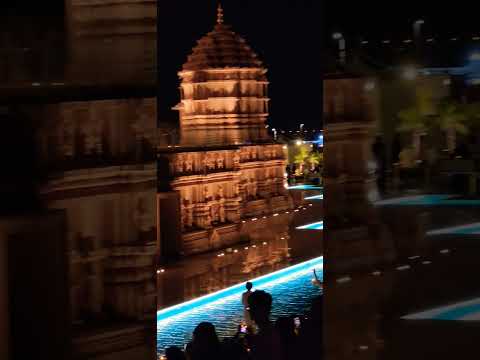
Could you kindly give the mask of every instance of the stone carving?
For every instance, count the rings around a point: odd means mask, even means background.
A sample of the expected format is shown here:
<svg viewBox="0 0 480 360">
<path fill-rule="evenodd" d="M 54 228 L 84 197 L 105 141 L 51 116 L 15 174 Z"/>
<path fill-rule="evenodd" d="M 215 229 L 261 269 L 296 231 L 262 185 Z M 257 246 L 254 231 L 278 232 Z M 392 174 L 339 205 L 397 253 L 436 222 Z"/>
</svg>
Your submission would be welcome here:
<svg viewBox="0 0 480 360">
<path fill-rule="evenodd" d="M 183 173 L 184 165 L 184 159 L 182 155 L 180 154 L 179 154 L 175 162 L 175 172 L 179 174 Z"/>
<path fill-rule="evenodd" d="M 209 201 L 212 200 L 212 196 L 210 191 L 209 186 L 206 185 L 204 188 L 204 197 L 205 201 Z"/>
<path fill-rule="evenodd" d="M 219 206 L 219 218 L 221 223 L 225 223 L 226 220 L 225 207 L 223 202 L 221 202 Z"/>
<path fill-rule="evenodd" d="M 223 154 L 219 154 L 216 161 L 217 165 L 218 170 L 219 169 L 223 169 L 224 167 L 224 161 Z"/>
<path fill-rule="evenodd" d="M 251 196 L 254 198 L 258 197 L 257 196 L 257 185 L 256 181 L 252 179 L 251 182 Z"/>
<path fill-rule="evenodd" d="M 218 222 L 219 218 L 218 205 L 215 204 L 211 206 L 210 211 L 211 221 L 214 222 Z"/>
<path fill-rule="evenodd" d="M 186 172 L 192 172 L 193 170 L 193 160 L 191 155 L 187 155 L 185 160 L 184 163 L 185 167 L 184 167 Z"/>
<path fill-rule="evenodd" d="M 145 232 L 150 230 L 154 226 L 154 222 L 151 215 L 149 210 L 146 204 L 146 198 L 140 197 L 137 201 L 135 209 L 133 216 L 133 221 L 139 231 Z"/>
<path fill-rule="evenodd" d="M 185 225 L 189 228 L 191 228 L 193 225 L 193 210 L 192 206 L 188 206 L 185 208 L 186 212 L 185 221 Z"/>
<path fill-rule="evenodd" d="M 224 190 L 222 185 L 220 185 L 218 186 L 217 195 L 218 199 L 223 199 L 224 197 Z"/>
<path fill-rule="evenodd" d="M 235 152 L 233 156 L 233 163 L 235 168 L 237 168 L 239 166 L 240 162 L 240 157 L 238 153 L 239 152 Z"/>
<path fill-rule="evenodd" d="M 205 157 L 205 161 L 206 169 L 209 170 L 214 170 L 215 168 L 215 161 L 212 155 L 207 153 Z"/>
<path fill-rule="evenodd" d="M 234 188 L 234 193 L 235 197 L 238 197 L 240 194 L 240 187 L 239 183 L 235 183 Z"/>
</svg>

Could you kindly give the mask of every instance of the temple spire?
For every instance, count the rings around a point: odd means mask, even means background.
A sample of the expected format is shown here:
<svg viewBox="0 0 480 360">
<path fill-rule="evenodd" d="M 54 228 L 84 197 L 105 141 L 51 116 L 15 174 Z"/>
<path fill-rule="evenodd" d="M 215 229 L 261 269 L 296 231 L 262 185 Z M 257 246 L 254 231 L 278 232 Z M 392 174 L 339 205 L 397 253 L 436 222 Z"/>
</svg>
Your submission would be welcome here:
<svg viewBox="0 0 480 360">
<path fill-rule="evenodd" d="M 224 20 L 223 19 L 223 9 L 220 2 L 219 3 L 217 9 L 217 24 L 223 24 Z"/>
</svg>

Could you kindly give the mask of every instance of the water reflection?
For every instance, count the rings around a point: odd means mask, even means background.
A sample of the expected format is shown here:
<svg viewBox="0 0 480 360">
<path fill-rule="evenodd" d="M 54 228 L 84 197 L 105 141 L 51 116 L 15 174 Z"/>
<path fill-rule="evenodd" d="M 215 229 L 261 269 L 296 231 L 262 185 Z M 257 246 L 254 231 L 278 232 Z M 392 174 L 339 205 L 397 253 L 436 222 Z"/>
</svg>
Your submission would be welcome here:
<svg viewBox="0 0 480 360">
<path fill-rule="evenodd" d="M 213 253 L 188 257 L 165 267 L 165 271 L 158 275 L 158 310 L 208 294 L 287 267 L 323 254 L 322 233 L 315 230 L 297 230 L 299 226 L 315 222 L 322 219 L 322 201 L 304 202 L 306 197 L 318 194 L 318 190 L 290 190 L 296 209 L 276 214 L 245 223 L 242 231 L 249 235 L 250 241 Z M 175 320 L 175 324 L 157 323 L 157 343 L 159 355 L 167 345 L 183 345 L 190 337 L 194 326 L 202 321 L 210 321 L 217 325 L 217 330 L 221 336 L 230 336 L 242 318 L 241 302 L 236 300 L 221 304 L 221 317 L 218 308 L 205 305 L 183 320 Z M 272 292 L 274 300 L 273 317 L 285 314 L 306 313 L 313 298 L 321 290 L 312 284 L 313 274 L 309 271 L 284 284 L 267 285 L 267 290 Z M 222 321 L 218 320 L 220 315 Z"/>
<path fill-rule="evenodd" d="M 165 267 L 165 272 L 158 275 L 158 309 L 200 296 L 241 282 L 248 278 L 259 276 L 276 270 L 295 262 L 322 254 L 322 235 L 318 231 L 306 230 L 300 231 L 296 229 L 297 224 L 305 224 L 321 218 L 321 203 L 297 207 L 298 212 L 290 211 L 284 213 L 244 224 L 243 231 L 249 234 L 250 241 L 219 251 L 215 253 L 188 257 Z M 298 196 L 305 197 L 304 193 Z"/>
</svg>

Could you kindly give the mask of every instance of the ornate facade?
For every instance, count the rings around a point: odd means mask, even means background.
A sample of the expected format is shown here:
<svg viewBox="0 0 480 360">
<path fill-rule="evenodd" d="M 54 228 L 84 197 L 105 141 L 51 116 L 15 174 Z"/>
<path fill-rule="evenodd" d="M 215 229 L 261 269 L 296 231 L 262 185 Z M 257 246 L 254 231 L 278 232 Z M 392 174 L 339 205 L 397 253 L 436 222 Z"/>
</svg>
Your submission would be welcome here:
<svg viewBox="0 0 480 360">
<path fill-rule="evenodd" d="M 248 45 L 223 22 L 223 13 L 219 7 L 217 23 L 212 31 L 198 41 L 197 45 L 179 73 L 181 101 L 176 108 L 180 116 L 179 133 L 179 144 L 161 148 L 159 157 L 168 161 L 170 177 L 168 181 L 171 189 L 178 193 L 181 212 L 181 234 L 183 253 L 189 254 L 218 248 L 238 241 L 242 219 L 266 214 L 291 207 L 284 185 L 285 156 L 283 147 L 270 139 L 267 133 L 265 123 L 268 113 L 268 104 L 266 70 Z"/>
<path fill-rule="evenodd" d="M 155 206 L 157 173 L 154 158 L 156 119 L 156 98 L 131 99 L 111 99 L 105 100 L 71 101 L 29 106 L 27 112 L 37 120 L 36 138 L 38 162 L 47 174 L 39 190 L 44 204 L 50 209 L 64 210 L 66 221 L 67 252 L 69 263 L 70 314 L 73 328 L 73 353 L 80 358 L 100 358 L 101 353 L 118 351 L 119 331 L 128 334 L 130 340 L 122 339 L 122 348 L 145 347 L 147 337 L 153 339 L 154 315 L 156 307 L 155 259 L 156 249 L 156 215 Z M 112 328 L 110 324 L 121 320 L 127 322 L 120 328 Z M 94 327 L 95 331 L 85 331 Z"/>
</svg>

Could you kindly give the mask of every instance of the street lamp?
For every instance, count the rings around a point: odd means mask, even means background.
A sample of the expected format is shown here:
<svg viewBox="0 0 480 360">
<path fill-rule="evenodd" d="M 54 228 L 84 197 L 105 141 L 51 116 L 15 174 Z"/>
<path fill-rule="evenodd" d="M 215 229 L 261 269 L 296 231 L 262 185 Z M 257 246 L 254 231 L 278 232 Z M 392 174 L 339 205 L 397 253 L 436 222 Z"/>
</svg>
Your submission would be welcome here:
<svg viewBox="0 0 480 360">
<path fill-rule="evenodd" d="M 338 41 L 339 53 L 340 62 L 341 64 L 345 64 L 346 60 L 346 48 L 345 39 L 342 33 L 338 32 L 336 32 L 332 34 L 332 38 L 336 41 Z"/>
<path fill-rule="evenodd" d="M 417 55 L 420 59 L 421 54 L 422 44 L 421 28 L 424 23 L 425 23 L 424 20 L 420 19 L 414 22 L 413 27 L 414 37 L 417 54 Z"/>
</svg>

